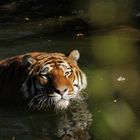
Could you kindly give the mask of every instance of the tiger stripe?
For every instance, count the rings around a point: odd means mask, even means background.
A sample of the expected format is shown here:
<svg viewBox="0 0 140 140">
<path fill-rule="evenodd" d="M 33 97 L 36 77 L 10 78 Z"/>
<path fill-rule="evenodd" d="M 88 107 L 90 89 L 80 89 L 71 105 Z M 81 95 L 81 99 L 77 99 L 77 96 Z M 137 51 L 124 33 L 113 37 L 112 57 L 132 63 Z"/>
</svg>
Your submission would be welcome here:
<svg viewBox="0 0 140 140">
<path fill-rule="evenodd" d="M 28 103 L 29 108 L 37 109 L 39 110 L 44 108 L 53 106 L 57 109 L 66 109 L 72 101 L 77 99 L 80 94 L 86 87 L 87 83 L 86 76 L 77 63 L 78 58 L 79 59 L 80 55 L 77 50 L 74 50 L 67 55 L 67 56 L 61 53 L 57 53 L 35 52 L 31 52 L 21 55 L 13 57 L 0 61 L 0 89 L 2 89 L 0 94 L 0 98 L 6 98 L 7 100 L 8 95 L 11 101 L 11 97 L 15 97 L 22 98 Z M 7 79 L 12 83 L 8 84 Z M 16 95 L 21 95 L 19 96 Z"/>
</svg>

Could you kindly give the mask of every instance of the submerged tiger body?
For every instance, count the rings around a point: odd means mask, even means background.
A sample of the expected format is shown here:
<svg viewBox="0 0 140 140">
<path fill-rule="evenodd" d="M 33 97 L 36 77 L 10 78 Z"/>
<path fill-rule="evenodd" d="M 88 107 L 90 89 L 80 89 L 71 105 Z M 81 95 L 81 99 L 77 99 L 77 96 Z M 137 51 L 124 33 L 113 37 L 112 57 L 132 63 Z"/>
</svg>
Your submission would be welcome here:
<svg viewBox="0 0 140 140">
<path fill-rule="evenodd" d="M 27 103 L 30 108 L 38 109 L 38 110 L 53 106 L 57 109 L 64 109 L 68 107 L 72 100 L 76 100 L 81 98 L 81 92 L 85 89 L 87 84 L 86 77 L 83 71 L 79 68 L 77 64 L 77 60 L 78 60 L 80 55 L 78 51 L 74 50 L 66 56 L 66 55 L 59 53 L 32 52 L 22 55 L 17 56 L 0 61 L 0 96 L 1 102 L 11 102 L 16 103 L 14 102 L 20 103 L 22 99 L 22 101 Z"/>
</svg>

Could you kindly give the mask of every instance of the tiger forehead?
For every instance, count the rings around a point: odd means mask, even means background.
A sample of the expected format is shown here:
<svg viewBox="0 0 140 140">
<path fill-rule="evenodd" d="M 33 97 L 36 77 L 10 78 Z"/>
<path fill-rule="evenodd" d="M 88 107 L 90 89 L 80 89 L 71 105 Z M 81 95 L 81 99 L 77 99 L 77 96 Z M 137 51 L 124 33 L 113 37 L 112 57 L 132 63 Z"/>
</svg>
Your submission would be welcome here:
<svg viewBox="0 0 140 140">
<path fill-rule="evenodd" d="M 51 71 L 52 69 L 57 67 L 57 69 L 61 69 L 59 68 L 63 69 L 63 71 L 70 69 L 75 69 L 79 70 L 79 68 L 75 62 L 66 56 L 62 54 L 56 53 L 53 53 L 49 54 L 41 54 L 35 57 L 35 58 L 37 61 L 38 62 L 34 65 L 34 69 L 33 67 L 31 74 L 34 70 L 34 72 L 37 71 L 35 72 L 43 71 L 43 73 L 46 72 L 44 73 Z"/>
<path fill-rule="evenodd" d="M 63 54 L 61 53 L 42 53 L 40 54 L 39 54 L 33 57 L 37 60 L 36 66 L 40 66 L 39 67 L 44 65 L 45 63 L 45 65 L 51 63 L 53 64 L 54 63 L 60 64 L 59 63 L 61 64 L 64 63 L 69 65 L 73 67 L 77 67 L 78 69 L 76 62 L 75 62 Z"/>
<path fill-rule="evenodd" d="M 47 54 L 43 56 L 41 55 L 40 55 L 36 57 L 38 67 L 39 66 L 46 65 L 49 64 L 54 65 L 65 64 L 63 63 L 67 64 L 68 60 L 68 58 L 66 56 L 58 54 Z"/>
<path fill-rule="evenodd" d="M 60 53 L 42 53 L 38 55 L 37 54 L 36 58 L 39 62 L 39 60 L 48 59 L 56 59 L 54 58 L 60 59 L 61 57 L 61 59 L 65 57 L 65 55 Z"/>
<path fill-rule="evenodd" d="M 53 59 L 53 60 L 46 62 L 43 66 L 43 68 L 47 68 L 51 70 L 51 69 L 56 68 L 56 69 L 60 69 L 60 68 L 65 70 L 66 69 L 71 68 L 71 67 L 66 61 L 62 60 L 57 60 Z"/>
</svg>

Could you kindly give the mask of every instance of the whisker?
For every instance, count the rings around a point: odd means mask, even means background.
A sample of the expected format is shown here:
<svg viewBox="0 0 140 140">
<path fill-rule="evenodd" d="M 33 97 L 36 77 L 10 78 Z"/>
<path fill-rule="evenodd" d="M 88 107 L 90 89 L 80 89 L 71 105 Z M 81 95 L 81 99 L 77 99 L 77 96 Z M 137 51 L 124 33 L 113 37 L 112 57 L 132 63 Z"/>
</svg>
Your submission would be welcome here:
<svg viewBox="0 0 140 140">
<path fill-rule="evenodd" d="M 44 99 L 40 99 L 40 100 L 37 105 L 37 109 L 40 110 L 41 103 L 45 100 Z"/>
<path fill-rule="evenodd" d="M 31 110 L 31 106 L 32 107 L 34 103 L 33 100 L 31 100 L 28 105 Z"/>
<path fill-rule="evenodd" d="M 41 104 L 40 108 L 41 107 L 42 109 L 44 105 L 47 100 L 47 98 L 45 98 Z"/>
<path fill-rule="evenodd" d="M 55 104 L 54 103 L 54 102 L 53 98 L 49 98 L 51 99 L 51 105 Z"/>
<path fill-rule="evenodd" d="M 39 99 L 43 97 L 43 94 L 39 94 L 39 95 L 34 96 L 28 104 L 29 108 L 29 109 L 33 107 L 34 106 L 37 106 L 33 104 L 35 104 L 35 102 L 34 101 Z M 40 96 L 41 96 L 41 97 L 40 98 Z"/>
<path fill-rule="evenodd" d="M 48 101 L 48 107 L 52 106 L 51 105 L 51 98 L 49 98 Z"/>
<path fill-rule="evenodd" d="M 47 96 L 51 97 L 54 97 L 54 94 L 50 94 Z"/>
<path fill-rule="evenodd" d="M 43 105 L 47 99 L 46 96 L 43 95 L 43 96 L 39 98 L 40 101 L 36 104 L 38 104 L 37 107 L 38 110 L 42 110 L 40 109 L 43 108 Z"/>
<path fill-rule="evenodd" d="M 40 96 L 44 95 L 43 94 L 39 94 L 39 95 L 34 96 L 30 102 L 32 102 L 32 101 Z"/>
</svg>

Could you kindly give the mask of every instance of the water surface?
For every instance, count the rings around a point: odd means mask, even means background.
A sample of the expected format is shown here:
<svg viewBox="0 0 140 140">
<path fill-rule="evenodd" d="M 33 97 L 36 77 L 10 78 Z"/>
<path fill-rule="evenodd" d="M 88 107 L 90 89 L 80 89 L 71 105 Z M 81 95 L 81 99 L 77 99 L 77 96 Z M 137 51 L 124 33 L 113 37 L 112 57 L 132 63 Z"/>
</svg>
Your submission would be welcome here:
<svg viewBox="0 0 140 140">
<path fill-rule="evenodd" d="M 7 107 L 9 108 L 0 107 L 0 139 L 5 140 L 52 140 L 56 139 L 67 140 L 124 140 L 136 140 L 140 139 L 140 96 L 140 92 L 139 57 L 139 46 L 134 37 L 127 36 L 121 32 L 97 32 L 92 35 L 88 35 L 84 34 L 79 36 L 74 32 L 61 34 L 61 32 L 51 34 L 47 34 L 48 30 L 45 27 L 40 29 L 39 23 L 43 21 L 31 22 L 31 24 L 19 23 L 14 23 L 5 25 L 1 25 L 0 32 L 0 59 L 2 59 L 16 55 L 22 54 L 31 51 L 60 52 L 67 54 L 74 49 L 78 49 L 80 51 L 81 55 L 79 62 L 80 67 L 85 71 L 88 81 L 88 85 L 86 92 L 88 95 L 88 99 L 82 103 L 72 105 L 67 111 L 57 112 L 53 111 L 35 112 L 23 109 L 22 107 L 13 108 Z M 32 24 L 36 26 L 35 30 Z"/>
</svg>

